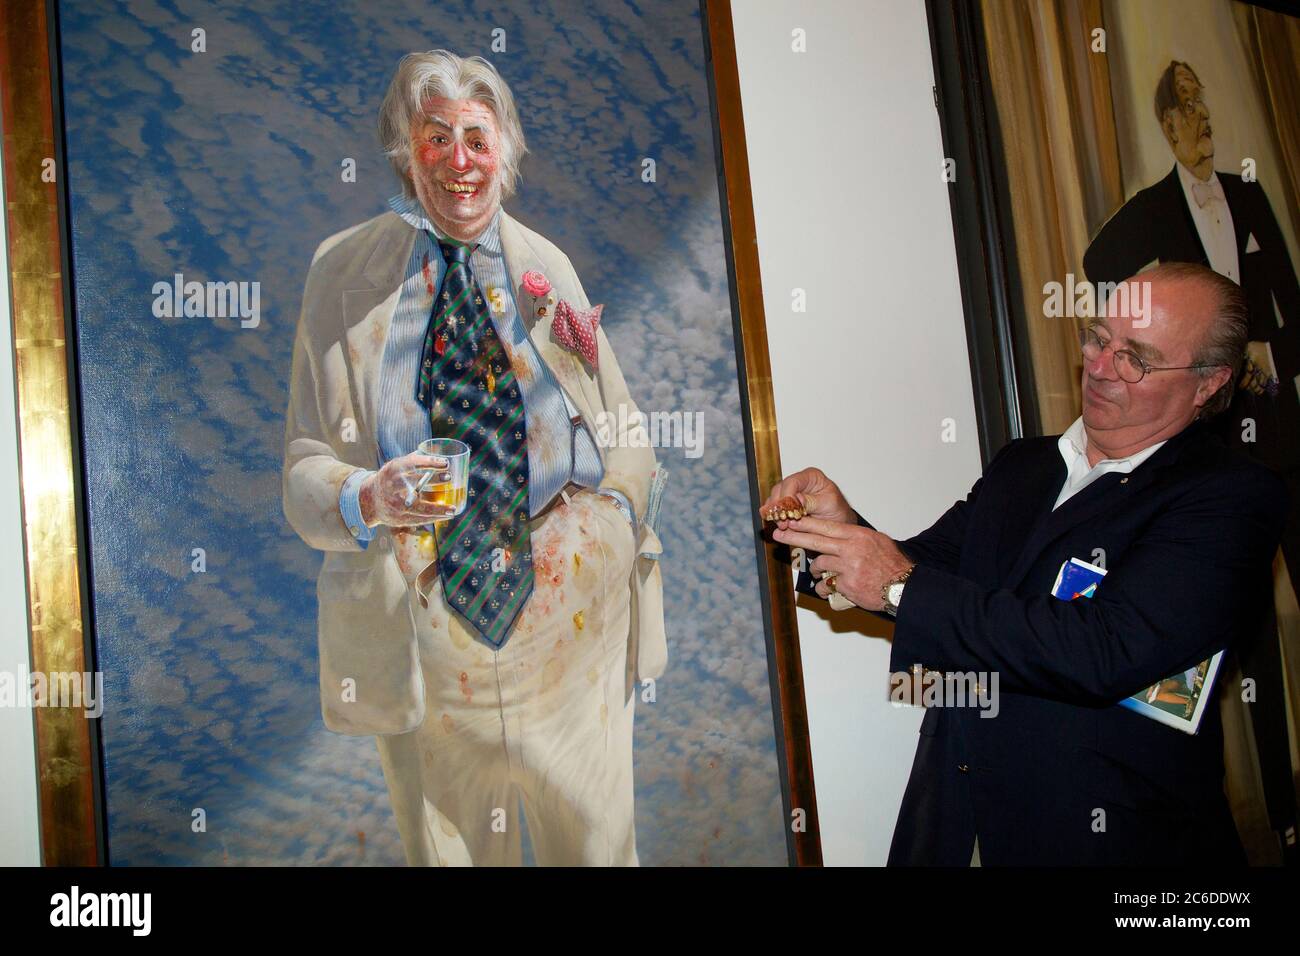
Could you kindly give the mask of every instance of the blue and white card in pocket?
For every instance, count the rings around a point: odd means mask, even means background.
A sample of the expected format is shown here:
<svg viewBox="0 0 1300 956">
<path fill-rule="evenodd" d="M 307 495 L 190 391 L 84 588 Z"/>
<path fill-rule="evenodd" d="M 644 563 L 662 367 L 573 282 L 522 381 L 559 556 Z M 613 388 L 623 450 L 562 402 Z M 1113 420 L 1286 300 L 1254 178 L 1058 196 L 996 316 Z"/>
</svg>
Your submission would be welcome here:
<svg viewBox="0 0 1300 956">
<path fill-rule="evenodd" d="M 1223 654 L 1222 650 L 1200 664 L 1160 681 L 1122 701 L 1119 705 L 1191 735 L 1198 731 Z M 1051 591 L 1053 596 L 1065 601 L 1093 597 L 1106 573 L 1105 569 L 1076 558 L 1071 558 L 1062 565 Z"/>
<path fill-rule="evenodd" d="M 1062 565 L 1051 591 L 1052 596 L 1068 601 L 1080 597 L 1091 598 L 1095 592 L 1098 584 L 1106 573 L 1105 569 L 1076 558 L 1071 558 Z"/>
</svg>

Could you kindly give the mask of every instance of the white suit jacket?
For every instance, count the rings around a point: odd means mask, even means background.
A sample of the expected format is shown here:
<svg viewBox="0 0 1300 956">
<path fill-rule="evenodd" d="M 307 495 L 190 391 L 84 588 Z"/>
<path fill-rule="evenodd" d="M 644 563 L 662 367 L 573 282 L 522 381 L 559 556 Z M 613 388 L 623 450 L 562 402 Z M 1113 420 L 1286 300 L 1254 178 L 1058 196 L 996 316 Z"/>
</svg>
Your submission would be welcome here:
<svg viewBox="0 0 1300 956">
<path fill-rule="evenodd" d="M 352 537 L 339 512 L 340 486 L 353 470 L 375 467 L 378 376 L 388 328 L 397 306 L 416 231 L 396 214 L 388 212 L 327 239 L 317 250 L 308 274 L 294 346 L 283 468 L 283 507 L 288 522 L 305 543 L 326 553 L 317 582 L 320 695 L 324 723 L 332 731 L 352 735 L 404 733 L 419 727 L 424 718 L 424 696 L 412 601 L 388 528 L 381 526 L 366 548 Z M 558 248 L 502 211 L 500 229 L 503 250 L 524 324 L 543 359 L 595 435 L 596 415 L 605 410 L 611 442 L 597 442 L 605 470 L 602 486 L 622 491 L 644 519 L 655 457 L 604 331 L 598 328 L 599 370 L 593 373 L 582 359 L 552 339 L 549 317 L 530 316 L 520 277 L 527 271 L 539 271 L 551 281 L 555 296 L 583 309 L 590 306 L 570 261 Z M 659 677 L 667 661 L 661 575 L 656 558 L 663 550 L 654 530 L 641 519 L 633 572 L 628 652 L 637 679 Z M 429 610 L 447 614 L 446 604 L 437 600 Z"/>
</svg>

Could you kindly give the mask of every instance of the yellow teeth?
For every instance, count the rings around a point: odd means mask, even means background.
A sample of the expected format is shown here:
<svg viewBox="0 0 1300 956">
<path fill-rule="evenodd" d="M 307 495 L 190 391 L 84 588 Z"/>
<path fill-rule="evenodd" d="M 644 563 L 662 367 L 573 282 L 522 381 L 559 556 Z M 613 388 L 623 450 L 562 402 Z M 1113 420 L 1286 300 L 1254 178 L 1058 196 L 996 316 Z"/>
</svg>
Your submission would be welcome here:
<svg viewBox="0 0 1300 956">
<path fill-rule="evenodd" d="M 468 193 L 477 191 L 478 185 L 453 183 L 443 183 L 442 188 L 447 191 L 457 193 Z"/>
</svg>

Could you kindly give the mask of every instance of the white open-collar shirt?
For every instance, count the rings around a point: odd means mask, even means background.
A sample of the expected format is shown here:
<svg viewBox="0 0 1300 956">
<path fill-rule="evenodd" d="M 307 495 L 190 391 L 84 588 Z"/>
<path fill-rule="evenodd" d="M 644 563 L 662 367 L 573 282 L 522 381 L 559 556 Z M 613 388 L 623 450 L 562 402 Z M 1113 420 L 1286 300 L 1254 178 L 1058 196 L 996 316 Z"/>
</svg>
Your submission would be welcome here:
<svg viewBox="0 0 1300 956">
<path fill-rule="evenodd" d="M 1158 442 L 1128 457 L 1119 459 L 1103 459 L 1094 466 L 1088 465 L 1087 452 L 1087 436 L 1081 415 L 1058 439 L 1058 447 L 1067 469 L 1066 478 L 1053 507 L 1053 511 L 1101 476 L 1113 472 L 1130 473 L 1150 457 L 1164 445 L 1165 441 Z"/>
</svg>

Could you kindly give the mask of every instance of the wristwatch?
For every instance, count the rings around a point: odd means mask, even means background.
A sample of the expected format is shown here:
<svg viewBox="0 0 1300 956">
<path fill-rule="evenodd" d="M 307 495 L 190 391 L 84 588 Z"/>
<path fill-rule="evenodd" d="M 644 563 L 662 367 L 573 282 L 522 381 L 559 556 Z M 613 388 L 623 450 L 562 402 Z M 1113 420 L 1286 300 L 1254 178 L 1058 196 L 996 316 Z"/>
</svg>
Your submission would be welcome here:
<svg viewBox="0 0 1300 956">
<path fill-rule="evenodd" d="M 916 565 L 913 564 L 889 581 L 882 585 L 881 590 L 883 605 L 883 610 L 892 616 L 896 616 L 906 581 L 911 575 Z"/>
</svg>

